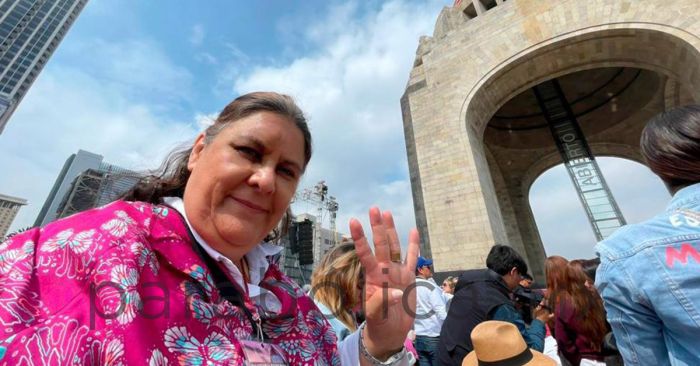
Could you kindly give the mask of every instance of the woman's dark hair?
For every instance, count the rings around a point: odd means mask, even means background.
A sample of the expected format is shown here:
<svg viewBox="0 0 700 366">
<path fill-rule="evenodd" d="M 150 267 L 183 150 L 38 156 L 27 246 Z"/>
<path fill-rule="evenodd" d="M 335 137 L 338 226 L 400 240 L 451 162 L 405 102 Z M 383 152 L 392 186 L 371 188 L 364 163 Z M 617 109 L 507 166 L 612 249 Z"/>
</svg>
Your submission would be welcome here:
<svg viewBox="0 0 700 366">
<path fill-rule="evenodd" d="M 529 271 L 527 265 L 519 253 L 509 246 L 496 244 L 491 249 L 487 257 L 486 264 L 488 268 L 503 276 L 509 273 L 514 266 L 518 271 L 521 274 L 525 274 Z"/>
<path fill-rule="evenodd" d="M 674 192 L 683 187 L 700 182 L 700 105 L 689 105 L 664 112 L 651 119 L 643 130 L 640 143 L 642 156 L 651 170 L 661 178 Z"/>
<path fill-rule="evenodd" d="M 570 263 L 571 265 L 578 266 L 589 279 L 592 284 L 595 280 L 597 269 L 600 264 L 600 259 L 596 257 L 597 258 L 591 259 L 582 259 L 572 260 Z"/>
<path fill-rule="evenodd" d="M 290 96 L 273 92 L 254 92 L 240 96 L 227 105 L 212 124 L 204 132 L 205 136 L 204 143 L 209 143 L 228 125 L 244 118 L 260 112 L 271 112 L 286 117 L 298 127 L 304 138 L 304 152 L 305 156 L 304 169 L 312 156 L 312 141 L 306 118 L 301 110 Z M 124 194 L 121 198 L 130 201 L 141 201 L 159 204 L 164 196 L 183 197 L 185 187 L 190 176 L 190 172 L 187 165 L 192 150 L 192 146 L 177 148 L 170 153 L 158 169 L 149 172 L 140 179 L 133 188 Z M 289 208 L 282 219 L 281 224 L 266 240 L 273 240 L 286 233 L 291 217 Z"/>
</svg>

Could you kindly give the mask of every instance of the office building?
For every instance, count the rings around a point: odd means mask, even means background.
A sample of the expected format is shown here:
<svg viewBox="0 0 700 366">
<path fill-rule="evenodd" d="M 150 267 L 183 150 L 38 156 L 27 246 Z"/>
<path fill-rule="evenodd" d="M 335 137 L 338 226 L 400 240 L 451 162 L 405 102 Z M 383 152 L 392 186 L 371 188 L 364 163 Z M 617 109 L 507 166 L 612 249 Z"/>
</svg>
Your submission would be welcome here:
<svg viewBox="0 0 700 366">
<path fill-rule="evenodd" d="M 21 206 L 26 205 L 27 201 L 23 199 L 6 195 L 0 194 L 0 239 L 2 239 L 7 233 L 15 217 Z"/>
<path fill-rule="evenodd" d="M 87 0 L 0 0 L 0 132 L 1 134 L 10 117 L 36 78 L 87 2 Z"/>
<path fill-rule="evenodd" d="M 76 154 L 72 154 L 66 161 L 53 186 L 35 222 L 35 226 L 42 226 L 57 219 L 94 207 L 98 207 L 114 200 L 133 186 L 139 178 L 138 174 L 111 164 L 105 163 L 102 156 L 82 150 L 79 150 Z"/>
<path fill-rule="evenodd" d="M 108 164 L 102 163 L 98 169 L 89 169 L 83 172 L 77 177 L 73 181 L 69 191 L 64 195 L 63 199 L 57 209 L 56 216 L 56 220 L 85 210 L 101 206 L 118 199 L 124 193 L 134 186 L 140 178 L 139 174 Z"/>
</svg>

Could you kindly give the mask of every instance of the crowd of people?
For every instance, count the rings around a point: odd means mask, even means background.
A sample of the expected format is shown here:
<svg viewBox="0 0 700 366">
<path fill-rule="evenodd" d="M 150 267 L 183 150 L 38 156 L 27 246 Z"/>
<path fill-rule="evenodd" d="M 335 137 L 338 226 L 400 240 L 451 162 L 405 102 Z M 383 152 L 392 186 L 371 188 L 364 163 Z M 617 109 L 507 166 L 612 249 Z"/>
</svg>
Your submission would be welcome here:
<svg viewBox="0 0 700 366">
<path fill-rule="evenodd" d="M 509 246 L 494 245 L 486 260 L 486 269 L 465 271 L 457 278 L 456 285 L 450 293 L 450 308 L 444 320 L 436 310 L 435 317 L 443 322 L 440 335 L 433 340 L 439 345 L 437 362 L 430 356 L 419 358 L 419 365 L 464 365 L 477 363 L 487 365 L 540 365 L 700 365 L 700 316 L 700 276 L 697 270 L 700 263 L 700 106 L 685 106 L 662 113 L 650 120 L 641 136 L 641 152 L 649 168 L 661 178 L 674 196 L 666 210 L 647 221 L 622 228 L 596 246 L 597 258 L 569 260 L 560 256 L 549 256 L 544 262 L 546 286 L 539 290 L 531 288 L 533 281 L 521 256 Z M 527 345 L 526 351 L 512 343 L 511 335 L 516 329 L 520 335 L 518 343 Z M 484 334 L 504 334 L 498 339 L 484 339 Z M 497 350 L 522 350 L 514 353 L 487 351 L 489 346 Z M 426 271 L 417 269 L 419 275 Z"/>
<path fill-rule="evenodd" d="M 272 243 L 286 231 L 290 218 L 289 204 L 312 155 L 311 136 L 303 113 L 290 97 L 268 91 L 242 95 L 225 107 L 212 125 L 198 135 L 190 147 L 171 153 L 160 169 L 145 177 L 120 200 L 16 235 L 0 245 L 0 365 L 68 364 L 143 365 L 493 365 L 700 365 L 700 280 L 700 107 L 690 106 L 668 111 L 650 121 L 642 136 L 642 153 L 649 166 L 675 194 L 667 210 L 645 223 L 625 226 L 595 247 L 599 258 L 570 260 L 555 255 L 546 258 L 544 286 L 537 286 L 520 254 L 508 245 L 493 245 L 482 269 L 467 270 L 438 284 L 433 280 L 433 261 L 419 255 L 419 234 L 412 229 L 403 253 L 391 212 L 370 208 L 371 246 L 358 219 L 349 221 L 351 238 L 332 249 L 315 268 L 308 292 L 282 273 L 275 261 L 282 248 Z"/>
</svg>

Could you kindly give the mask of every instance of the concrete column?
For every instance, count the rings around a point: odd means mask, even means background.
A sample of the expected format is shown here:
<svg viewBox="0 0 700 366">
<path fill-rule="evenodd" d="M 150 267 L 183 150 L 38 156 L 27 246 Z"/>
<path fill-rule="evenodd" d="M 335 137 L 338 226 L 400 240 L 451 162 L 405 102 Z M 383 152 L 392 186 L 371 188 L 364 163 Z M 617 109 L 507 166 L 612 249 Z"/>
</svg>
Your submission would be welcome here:
<svg viewBox="0 0 700 366">
<path fill-rule="evenodd" d="M 487 11 L 486 7 L 482 4 L 480 0 L 472 0 L 472 2 L 475 8 L 478 15 L 480 16 L 486 12 Z"/>
<path fill-rule="evenodd" d="M 417 219 L 420 230 L 427 240 L 436 271 L 445 271 L 484 267 L 485 257 L 495 241 L 504 242 L 506 238 L 498 205 L 497 195 L 493 187 L 485 152 L 479 140 L 469 132 L 465 131 L 466 125 L 460 118 L 459 108 L 445 106 L 459 106 L 459 102 L 436 105 L 427 88 L 410 87 L 404 99 L 404 118 L 405 130 L 409 130 L 408 123 L 412 134 L 406 138 L 415 142 L 415 148 L 408 150 L 412 179 L 420 179 L 420 185 L 413 185 L 414 200 L 420 196 L 423 201 L 417 205 Z"/>
</svg>

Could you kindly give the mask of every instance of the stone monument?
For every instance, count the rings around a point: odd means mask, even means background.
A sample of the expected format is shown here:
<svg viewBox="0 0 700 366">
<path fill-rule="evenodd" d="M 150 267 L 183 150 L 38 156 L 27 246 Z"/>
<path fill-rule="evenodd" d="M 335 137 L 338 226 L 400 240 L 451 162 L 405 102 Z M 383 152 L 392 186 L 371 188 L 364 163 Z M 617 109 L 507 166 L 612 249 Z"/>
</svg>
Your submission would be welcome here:
<svg viewBox="0 0 700 366">
<path fill-rule="evenodd" d="M 494 243 L 508 243 L 525 256 L 535 276 L 542 279 L 545 254 L 528 200 L 530 187 L 539 175 L 563 160 L 532 89 L 554 78 L 560 85 L 593 155 L 620 157 L 640 162 L 639 137 L 645 121 L 661 111 L 700 100 L 700 18 L 696 17 L 699 0 L 458 0 L 454 6 L 445 8 L 438 17 L 432 37 L 421 37 L 401 106 L 417 223 L 422 239 L 422 254 L 435 259 L 435 271 L 442 272 L 483 267 L 486 255 Z"/>
</svg>

